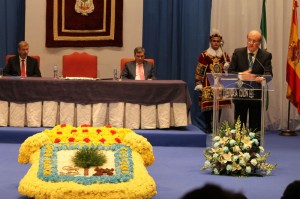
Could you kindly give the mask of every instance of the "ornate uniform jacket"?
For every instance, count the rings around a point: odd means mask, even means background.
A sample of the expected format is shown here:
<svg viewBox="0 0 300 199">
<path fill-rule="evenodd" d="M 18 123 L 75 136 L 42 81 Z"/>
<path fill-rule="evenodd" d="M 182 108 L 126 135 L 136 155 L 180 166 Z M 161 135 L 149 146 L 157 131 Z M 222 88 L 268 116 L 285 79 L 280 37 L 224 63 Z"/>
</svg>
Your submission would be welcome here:
<svg viewBox="0 0 300 199">
<path fill-rule="evenodd" d="M 210 48 L 207 50 L 203 51 L 200 55 L 198 59 L 198 64 L 196 68 L 195 79 L 196 85 L 202 84 L 203 88 L 201 93 L 200 91 L 199 100 L 199 104 L 201 107 L 201 111 L 212 110 L 213 108 L 213 91 L 211 87 L 207 77 L 207 73 L 211 73 L 220 72 L 224 73 L 224 71 L 223 67 L 225 62 L 224 57 L 225 56 L 227 62 L 230 62 L 230 59 L 227 53 L 222 54 L 220 50 L 215 51 Z M 220 108 L 229 107 L 231 106 L 231 100 L 226 100 L 220 99 L 219 102 L 219 106 Z M 219 71 L 214 71 L 216 70 L 221 70 Z"/>
</svg>

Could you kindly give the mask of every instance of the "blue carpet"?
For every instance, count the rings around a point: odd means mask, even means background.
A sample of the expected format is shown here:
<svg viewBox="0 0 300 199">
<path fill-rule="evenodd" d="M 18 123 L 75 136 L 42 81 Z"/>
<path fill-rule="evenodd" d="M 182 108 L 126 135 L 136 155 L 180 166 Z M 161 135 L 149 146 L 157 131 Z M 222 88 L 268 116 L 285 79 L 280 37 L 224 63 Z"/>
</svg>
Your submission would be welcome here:
<svg viewBox="0 0 300 199">
<path fill-rule="evenodd" d="M 198 147 L 206 147 L 206 134 L 194 125 L 190 125 L 185 127 L 179 127 L 167 129 L 151 130 L 135 130 L 136 133 L 141 135 L 148 139 L 149 142 L 154 146 L 175 146 Z M 46 128 L 27 128 L 5 127 L 0 127 L 0 143 L 23 143 L 26 139 L 26 138 L 39 132 L 41 132 Z"/>
<path fill-rule="evenodd" d="M 288 184 L 295 180 L 300 180 L 300 174 L 299 170 L 300 166 L 300 136 L 292 137 L 285 137 L 279 136 L 277 132 L 267 132 L 265 140 L 265 152 L 271 151 L 271 154 L 267 160 L 267 163 L 278 164 L 277 168 L 272 172 L 270 176 L 260 177 L 251 177 L 245 178 L 226 176 L 211 175 L 210 171 L 202 171 L 199 169 L 203 166 L 205 159 L 203 156 L 203 152 L 205 148 L 185 147 L 154 147 L 155 159 L 154 165 L 150 166 L 148 170 L 150 174 L 156 181 L 158 194 L 154 199 L 160 199 L 171 198 L 178 199 L 189 191 L 201 187 L 207 183 L 211 183 L 216 184 L 226 189 L 238 192 L 243 192 L 248 199 L 280 199 L 285 188 Z"/>
<path fill-rule="evenodd" d="M 251 177 L 245 178 L 211 175 L 209 171 L 201 171 L 200 169 L 204 163 L 203 151 L 205 147 L 174 147 L 154 146 L 155 162 L 147 169 L 156 182 L 158 194 L 152 199 L 178 199 L 187 192 L 195 188 L 200 187 L 209 182 L 220 185 L 224 188 L 235 191 L 241 191 L 246 195 L 248 199 L 280 199 L 285 188 L 289 183 L 295 180 L 300 180 L 300 136 L 291 137 L 278 135 L 279 132 L 267 132 L 265 139 L 265 152 L 270 151 L 272 155 L 267 159 L 267 163 L 278 164 L 277 168 L 271 173 L 271 176 L 261 177 Z M 21 144 L 11 143 L 0 143 L 0 149 L 2 152 L 0 158 L 0 168 L 1 172 L 0 185 L 0 190 L 1 198 L 18 199 L 24 198 L 19 195 L 17 189 L 19 182 L 31 165 L 19 165 L 17 162 L 18 151 Z"/>
</svg>

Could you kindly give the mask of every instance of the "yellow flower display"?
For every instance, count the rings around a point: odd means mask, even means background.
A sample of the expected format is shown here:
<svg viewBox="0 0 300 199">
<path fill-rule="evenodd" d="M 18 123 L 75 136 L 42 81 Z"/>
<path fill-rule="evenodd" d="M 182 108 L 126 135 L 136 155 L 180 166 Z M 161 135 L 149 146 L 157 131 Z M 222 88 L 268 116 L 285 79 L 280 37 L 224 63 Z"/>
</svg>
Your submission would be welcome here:
<svg viewBox="0 0 300 199">
<path fill-rule="evenodd" d="M 210 169 L 213 174 L 222 175 L 242 176 L 257 175 L 261 176 L 265 175 L 269 175 L 271 172 L 277 165 L 266 163 L 266 160 L 270 153 L 262 154 L 264 152 L 264 148 L 259 144 L 259 133 L 255 133 L 250 131 L 241 125 L 239 118 L 232 129 L 227 121 L 225 122 L 219 131 L 219 134 L 213 137 L 213 146 L 208 148 L 204 151 L 204 155 L 206 159 L 204 166 L 200 169 L 205 170 Z"/>
<path fill-rule="evenodd" d="M 109 126 L 97 127 L 92 127 L 85 125 L 76 128 L 70 125 L 62 124 L 51 129 L 47 129 L 28 138 L 22 144 L 19 151 L 18 162 L 22 164 L 30 163 L 32 166 L 24 177 L 20 182 L 18 189 L 20 194 L 37 199 L 60 198 L 69 199 L 108 198 L 151 198 L 156 195 L 156 186 L 154 180 L 148 173 L 145 166 L 151 165 L 154 161 L 154 156 L 152 146 L 143 136 L 137 134 L 131 130 L 126 128 L 117 128 Z M 73 181 L 55 182 L 45 181 L 37 176 L 40 166 L 41 150 L 43 146 L 51 146 L 51 144 L 57 145 L 62 147 L 83 146 L 85 147 L 103 145 L 103 147 L 112 147 L 119 144 L 127 146 L 131 148 L 133 178 L 125 182 L 125 181 L 114 184 L 110 183 L 95 183 L 87 185 L 78 183 Z M 51 151 L 52 147 L 47 147 L 44 154 L 48 154 L 47 150 Z M 50 165 L 46 164 L 43 168 L 46 168 Z"/>
</svg>

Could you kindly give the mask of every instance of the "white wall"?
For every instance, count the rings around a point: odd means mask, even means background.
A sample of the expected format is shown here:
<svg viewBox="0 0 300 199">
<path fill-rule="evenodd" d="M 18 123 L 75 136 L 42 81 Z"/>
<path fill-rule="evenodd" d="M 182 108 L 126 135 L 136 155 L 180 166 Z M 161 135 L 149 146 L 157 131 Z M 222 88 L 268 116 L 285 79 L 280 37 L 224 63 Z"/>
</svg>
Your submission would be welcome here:
<svg viewBox="0 0 300 199">
<path fill-rule="evenodd" d="M 143 1 L 139 0 L 124 0 L 123 19 L 123 47 L 89 47 L 85 48 L 79 47 L 49 48 L 45 48 L 46 38 L 46 0 L 28 0 L 26 3 L 26 20 L 25 39 L 30 45 L 29 54 L 34 55 L 39 55 L 41 58 L 41 72 L 43 77 L 52 77 L 53 73 L 53 64 L 58 64 L 61 73 L 62 59 L 62 55 L 69 54 L 75 51 L 80 52 L 86 52 L 98 56 L 98 76 L 101 78 L 107 78 L 112 77 L 113 66 L 120 66 L 120 59 L 123 57 L 133 57 L 133 51 L 136 46 L 142 46 L 142 33 L 143 11 Z M 75 5 L 69 5 L 73 7 Z"/>
</svg>

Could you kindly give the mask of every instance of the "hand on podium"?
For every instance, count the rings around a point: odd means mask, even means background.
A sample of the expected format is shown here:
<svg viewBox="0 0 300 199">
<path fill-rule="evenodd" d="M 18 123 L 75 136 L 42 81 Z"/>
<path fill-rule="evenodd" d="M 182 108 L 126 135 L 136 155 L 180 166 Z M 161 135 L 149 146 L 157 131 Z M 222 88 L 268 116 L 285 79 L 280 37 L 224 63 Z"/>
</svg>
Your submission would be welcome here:
<svg viewBox="0 0 300 199">
<path fill-rule="evenodd" d="M 238 77 L 240 80 L 249 81 L 255 81 L 255 80 L 257 76 L 257 75 L 249 73 L 251 72 L 251 69 L 249 69 L 243 72 L 238 73 Z"/>
<path fill-rule="evenodd" d="M 258 83 L 262 83 L 262 81 L 266 78 L 259 76 L 258 75 L 255 79 L 256 82 Z"/>
</svg>

